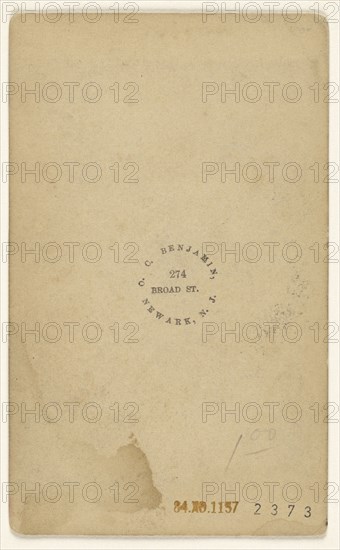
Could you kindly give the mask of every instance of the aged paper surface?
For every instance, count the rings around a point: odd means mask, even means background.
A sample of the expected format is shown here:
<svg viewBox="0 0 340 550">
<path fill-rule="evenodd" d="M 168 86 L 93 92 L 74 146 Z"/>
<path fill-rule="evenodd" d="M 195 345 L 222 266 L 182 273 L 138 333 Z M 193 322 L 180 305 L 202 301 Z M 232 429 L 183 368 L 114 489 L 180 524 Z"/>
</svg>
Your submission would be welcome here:
<svg viewBox="0 0 340 550">
<path fill-rule="evenodd" d="M 327 350 L 325 326 L 327 322 L 328 148 L 328 111 L 325 87 L 328 80 L 328 30 L 325 21 L 306 14 L 293 22 L 282 16 L 263 16 L 254 23 L 230 15 L 202 20 L 201 14 L 171 14 L 105 15 L 92 22 L 77 14 L 72 22 L 66 14 L 53 23 L 32 14 L 12 19 L 10 34 L 10 304 L 10 506 L 11 528 L 21 534 L 132 535 L 322 535 L 328 522 L 324 488 L 327 478 Z"/>
</svg>

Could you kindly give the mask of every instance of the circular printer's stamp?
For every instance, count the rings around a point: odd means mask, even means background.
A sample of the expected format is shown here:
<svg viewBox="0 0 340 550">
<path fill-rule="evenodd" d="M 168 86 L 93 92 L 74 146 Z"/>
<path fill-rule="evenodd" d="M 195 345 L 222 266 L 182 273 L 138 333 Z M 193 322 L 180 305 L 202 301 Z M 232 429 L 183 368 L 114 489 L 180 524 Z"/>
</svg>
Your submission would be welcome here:
<svg viewBox="0 0 340 550">
<path fill-rule="evenodd" d="M 191 244 L 170 244 L 159 248 L 158 254 L 153 258 L 146 259 L 143 264 L 145 269 L 144 275 L 139 279 L 138 284 L 141 290 L 141 301 L 147 313 L 158 322 L 178 326 L 195 325 L 198 321 L 207 316 L 217 300 L 216 293 L 214 292 L 215 282 L 218 272 L 212 260 Z"/>
</svg>

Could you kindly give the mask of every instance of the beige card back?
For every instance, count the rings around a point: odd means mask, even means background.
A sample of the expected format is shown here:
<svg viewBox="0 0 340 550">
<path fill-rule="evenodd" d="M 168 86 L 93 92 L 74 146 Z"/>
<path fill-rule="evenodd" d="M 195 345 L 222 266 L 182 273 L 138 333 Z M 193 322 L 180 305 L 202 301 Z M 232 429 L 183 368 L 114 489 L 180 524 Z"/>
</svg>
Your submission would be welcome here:
<svg viewBox="0 0 340 550">
<path fill-rule="evenodd" d="M 310 535 L 324 533 L 328 519 L 323 489 L 327 479 L 327 425 L 324 421 L 327 398 L 327 347 L 324 326 L 327 321 L 327 267 L 325 247 L 328 233 L 328 109 L 323 86 L 328 82 L 328 31 L 326 22 L 305 14 L 295 23 L 282 16 L 263 16 L 253 24 L 232 14 L 203 21 L 201 14 L 139 14 L 119 18 L 110 13 L 91 23 L 78 14 L 72 22 L 66 14 L 53 23 L 32 14 L 12 19 L 10 31 L 10 324 L 10 514 L 12 530 L 27 535 Z"/>
</svg>

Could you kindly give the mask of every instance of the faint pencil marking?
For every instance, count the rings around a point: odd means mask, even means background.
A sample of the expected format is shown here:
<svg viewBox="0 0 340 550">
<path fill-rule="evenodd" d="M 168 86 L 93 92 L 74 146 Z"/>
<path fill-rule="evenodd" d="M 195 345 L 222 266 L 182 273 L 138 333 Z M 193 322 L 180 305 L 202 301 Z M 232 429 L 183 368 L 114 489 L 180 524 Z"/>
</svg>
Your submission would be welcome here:
<svg viewBox="0 0 340 550">
<path fill-rule="evenodd" d="M 245 454 L 246 456 L 249 455 L 258 454 L 266 451 L 272 449 L 272 447 L 268 447 L 270 448 L 266 448 L 258 451 L 250 452 Z"/>
<path fill-rule="evenodd" d="M 234 456 L 238 446 L 242 437 L 242 434 L 241 434 L 238 439 L 237 441 L 234 449 L 231 456 L 225 469 L 225 471 L 226 473 L 228 469 Z"/>
</svg>

